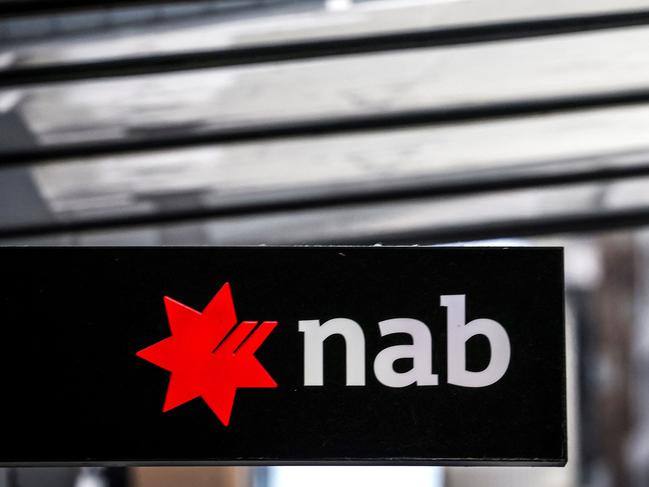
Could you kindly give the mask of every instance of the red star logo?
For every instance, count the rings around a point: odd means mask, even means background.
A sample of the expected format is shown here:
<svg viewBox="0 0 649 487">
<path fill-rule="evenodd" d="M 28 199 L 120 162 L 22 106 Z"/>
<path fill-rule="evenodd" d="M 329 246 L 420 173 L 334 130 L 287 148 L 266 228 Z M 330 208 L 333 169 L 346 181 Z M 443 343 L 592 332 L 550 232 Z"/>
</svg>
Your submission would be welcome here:
<svg viewBox="0 0 649 487">
<path fill-rule="evenodd" d="M 238 325 L 229 284 L 225 283 L 201 313 L 190 308 L 168 297 L 164 298 L 165 305 L 172 336 L 138 352 L 137 356 L 171 372 L 167 393 L 163 408 L 163 413 L 200 396 L 226 427 L 229 422 L 237 388 L 276 388 L 277 384 L 253 354 L 276 326 L 277 322 L 264 322 L 257 327 L 258 322 L 244 321 Z"/>
</svg>

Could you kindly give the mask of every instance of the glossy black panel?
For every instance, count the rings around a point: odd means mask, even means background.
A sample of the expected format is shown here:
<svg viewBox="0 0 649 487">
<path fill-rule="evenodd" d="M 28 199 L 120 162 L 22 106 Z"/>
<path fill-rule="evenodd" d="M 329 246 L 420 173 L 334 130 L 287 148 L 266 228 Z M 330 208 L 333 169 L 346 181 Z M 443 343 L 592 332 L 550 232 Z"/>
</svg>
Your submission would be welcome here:
<svg viewBox="0 0 649 487">
<path fill-rule="evenodd" d="M 256 464 L 300 463 L 543 464 L 563 465 L 566 460 L 565 359 L 562 249 L 553 248 L 391 248 L 387 247 L 200 248 L 0 248 L 0 431 L 0 462 L 7 464 L 28 463 L 159 464 L 191 463 Z M 275 388 L 238 388 L 227 428 L 200 397 L 162 413 L 170 373 L 136 356 L 137 352 L 171 335 L 163 300 L 165 296 L 201 312 L 226 282 L 230 284 L 238 321 L 279 322 L 254 355 L 279 386 Z M 466 295 L 466 321 L 483 317 L 497 321 L 506 331 L 512 348 L 507 372 L 493 385 L 472 388 L 447 383 L 447 308 L 440 306 L 440 295 Z M 388 387 L 377 380 L 373 365 L 377 353 L 389 346 L 412 343 L 412 337 L 402 333 L 381 337 L 378 322 L 393 318 L 412 318 L 426 323 L 433 342 L 432 372 L 438 374 L 439 385 Z M 365 386 L 345 384 L 345 342 L 339 335 L 324 342 L 324 386 L 304 386 L 304 335 L 298 329 L 299 320 L 329 320 L 345 316 L 361 325 L 365 339 Z M 488 339 L 478 335 L 466 342 L 467 367 L 478 372 L 492 360 Z M 406 372 L 413 364 L 406 359 L 395 362 L 395 369 Z"/>
</svg>

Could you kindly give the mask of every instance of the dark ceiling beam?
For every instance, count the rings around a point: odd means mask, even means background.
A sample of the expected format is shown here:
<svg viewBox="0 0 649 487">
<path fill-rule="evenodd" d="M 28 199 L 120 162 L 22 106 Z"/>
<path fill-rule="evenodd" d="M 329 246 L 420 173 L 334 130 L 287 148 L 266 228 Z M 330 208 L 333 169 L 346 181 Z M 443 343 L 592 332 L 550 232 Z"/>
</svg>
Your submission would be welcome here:
<svg viewBox="0 0 649 487">
<path fill-rule="evenodd" d="M 649 226 L 649 207 L 637 207 L 633 208 L 604 211 L 594 211 L 586 213 L 567 213 L 557 216 L 517 219 L 452 226 L 421 228 L 403 232 L 385 233 L 356 237 L 304 243 L 331 244 L 368 245 L 379 243 L 386 245 L 426 245 L 476 241 L 509 238 L 520 238 L 567 234 L 581 234 L 591 232 L 600 232 L 617 231 Z"/>
<path fill-rule="evenodd" d="M 174 134 L 143 139 L 124 139 L 98 142 L 46 145 L 34 148 L 0 151 L 0 168 L 24 165 L 52 163 L 72 159 L 88 159 L 93 157 L 135 154 L 158 150 L 178 149 L 209 145 L 222 145 L 304 137 L 325 136 L 402 129 L 423 126 L 433 126 L 549 114 L 649 103 L 649 88 L 559 97 L 515 100 L 499 103 L 487 103 L 464 106 L 435 108 L 308 120 L 301 120 L 244 126 L 182 134 Z"/>
<path fill-rule="evenodd" d="M 188 4 L 208 3 L 208 0 L 0 0 L 0 19 L 32 16 L 66 14 L 89 11 L 106 10 L 113 10 L 117 8 L 132 8 L 166 6 L 176 6 L 181 7 Z M 219 3 L 243 4 L 245 0 L 219 0 Z M 250 4 L 260 4 L 262 1 L 248 0 Z"/>
<path fill-rule="evenodd" d="M 603 14 L 571 16 L 429 29 L 417 31 L 390 33 L 341 38 L 309 40 L 265 45 L 163 54 L 49 65 L 14 67 L 0 72 L 0 87 L 4 88 L 86 80 L 157 74 L 181 71 L 294 61 L 411 49 L 440 47 L 539 37 L 649 25 L 649 10 L 640 10 Z"/>
<path fill-rule="evenodd" d="M 216 219 L 246 216 L 257 216 L 275 213 L 330 209 L 352 209 L 361 205 L 385 204 L 446 196 L 461 196 L 490 192 L 561 186 L 582 183 L 593 183 L 649 176 L 649 154 L 646 162 L 625 165 L 619 161 L 624 161 L 627 155 L 619 154 L 607 156 L 597 155 L 593 160 L 586 158 L 540 163 L 512 169 L 500 169 L 489 171 L 476 171 L 463 174 L 425 179 L 408 180 L 359 185 L 338 186 L 334 192 L 330 189 L 295 192 L 287 191 L 281 194 L 221 204 L 217 206 L 171 210 L 156 213 L 15 225 L 0 227 L 0 239 L 46 236 L 84 232 L 119 230 L 151 226 L 197 223 L 206 223 Z M 576 222 L 580 217 L 588 228 L 618 228 L 616 221 L 610 215 L 620 215 L 620 228 L 632 224 L 649 223 L 649 207 L 617 211 L 596 211 L 601 218 L 573 216 L 567 221 Z M 452 240 L 449 235 L 459 235 L 468 228 L 473 235 L 479 235 L 478 230 L 470 226 L 452 231 L 440 229 L 422 231 L 420 241 L 433 241 L 437 231 L 446 242 Z M 391 242 L 419 239 L 402 232 L 394 235 L 385 235 L 381 241 Z M 516 227 L 520 233 L 528 226 L 517 223 Z M 513 236 L 512 230 L 497 230 L 505 235 Z M 534 223 L 543 219 L 531 219 L 529 223 L 535 230 Z M 479 227 L 487 231 L 492 228 L 486 224 Z M 560 224 L 553 221 L 554 229 Z"/>
</svg>

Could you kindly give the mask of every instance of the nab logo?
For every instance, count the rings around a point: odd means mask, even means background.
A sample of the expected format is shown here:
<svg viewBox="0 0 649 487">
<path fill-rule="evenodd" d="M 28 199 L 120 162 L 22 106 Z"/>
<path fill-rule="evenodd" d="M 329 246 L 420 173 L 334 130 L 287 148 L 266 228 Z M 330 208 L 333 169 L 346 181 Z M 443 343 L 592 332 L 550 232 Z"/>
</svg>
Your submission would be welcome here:
<svg viewBox="0 0 649 487">
<path fill-rule="evenodd" d="M 171 372 L 168 388 L 163 408 L 164 413 L 200 396 L 226 427 L 229 423 L 237 388 L 276 388 L 277 384 L 254 355 L 256 351 L 276 326 L 277 322 L 264 321 L 261 325 L 253 321 L 237 322 L 230 286 L 226 283 L 201 313 L 190 308 L 168 297 L 163 298 L 172 335 L 165 339 L 138 352 L 137 356 Z"/>
<path fill-rule="evenodd" d="M 229 284 L 226 283 L 201 313 L 165 296 L 165 304 L 172 336 L 138 352 L 137 356 L 171 372 L 167 393 L 163 408 L 165 412 L 201 396 L 224 425 L 228 426 L 237 388 L 276 388 L 277 384 L 257 359 L 254 354 L 278 323 L 265 321 L 257 327 L 258 322 L 244 321 L 238 325 Z M 467 323 L 465 313 L 465 295 L 441 295 L 440 305 L 447 308 L 447 382 L 456 386 L 477 388 L 489 386 L 502 378 L 508 369 L 511 356 L 511 346 L 507 332 L 501 324 L 490 319 L 478 318 Z M 391 346 L 379 351 L 374 360 L 374 374 L 379 382 L 387 387 L 398 388 L 410 386 L 435 386 L 439 384 L 438 375 L 431 370 L 433 354 L 432 338 L 428 325 L 413 318 L 393 318 L 378 323 L 379 335 L 404 334 L 411 335 L 411 344 Z M 343 336 L 345 347 L 346 386 L 366 386 L 365 333 L 359 323 L 347 318 L 333 318 L 323 323 L 319 320 L 298 320 L 298 329 L 304 336 L 304 386 L 324 386 L 324 344 L 333 335 Z M 468 370 L 466 356 L 466 345 L 469 339 L 478 335 L 485 337 L 489 341 L 490 357 L 488 365 L 481 371 Z M 398 371 L 395 363 L 402 359 L 409 359 L 413 365 L 409 371 Z"/>
</svg>

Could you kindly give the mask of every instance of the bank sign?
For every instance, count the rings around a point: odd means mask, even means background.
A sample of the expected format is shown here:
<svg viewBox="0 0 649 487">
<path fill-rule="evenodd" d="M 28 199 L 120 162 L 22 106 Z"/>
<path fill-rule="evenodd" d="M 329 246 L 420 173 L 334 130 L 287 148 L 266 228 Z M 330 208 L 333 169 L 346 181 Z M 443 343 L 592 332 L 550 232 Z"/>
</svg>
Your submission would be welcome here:
<svg viewBox="0 0 649 487">
<path fill-rule="evenodd" d="M 458 464 L 564 465 L 566 461 L 566 423 L 563 258 L 561 248 L 288 247 L 227 248 L 0 248 L 0 366 L 2 381 L 0 463 L 5 464 L 374 464 Z"/>
</svg>

